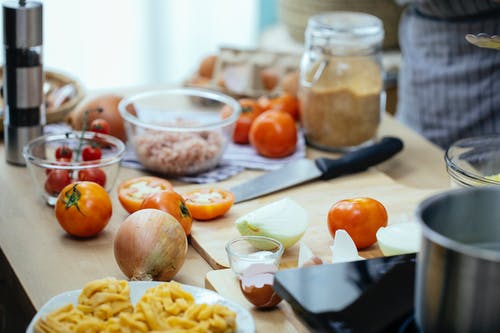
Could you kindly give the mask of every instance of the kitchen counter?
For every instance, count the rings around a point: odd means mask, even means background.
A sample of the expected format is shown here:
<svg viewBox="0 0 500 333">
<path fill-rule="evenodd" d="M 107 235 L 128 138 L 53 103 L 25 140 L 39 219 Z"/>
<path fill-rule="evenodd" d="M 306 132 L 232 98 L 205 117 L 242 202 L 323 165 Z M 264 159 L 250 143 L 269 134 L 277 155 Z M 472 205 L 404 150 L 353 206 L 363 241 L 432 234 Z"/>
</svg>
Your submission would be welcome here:
<svg viewBox="0 0 500 333">
<path fill-rule="evenodd" d="M 38 309 L 53 296 L 65 291 L 80 288 L 87 282 L 94 279 L 110 276 L 125 278 L 117 266 L 113 255 L 112 244 L 113 237 L 120 223 L 128 215 L 117 200 L 116 186 L 110 194 L 113 202 L 113 216 L 105 231 L 93 239 L 77 240 L 66 235 L 58 224 L 51 207 L 45 204 L 36 193 L 27 169 L 6 163 L 3 142 L 0 146 L 0 180 L 2 187 L 0 194 L 0 246 L 11 273 L 15 279 L 14 284 L 22 288 L 32 312 Z M 405 142 L 405 148 L 400 154 L 376 167 L 380 171 L 404 186 L 427 189 L 440 189 L 448 187 L 449 181 L 446 173 L 442 150 L 400 124 L 388 114 L 384 119 L 380 132 L 381 135 L 391 135 L 400 137 Z M 186 261 L 175 279 L 182 283 L 204 287 L 206 274 L 212 270 L 205 260 L 190 246 Z M 116 184 L 126 179 L 145 174 L 141 171 L 122 168 Z M 255 173 L 244 172 L 234 178 L 238 181 L 246 180 Z M 309 149 L 307 157 L 315 157 L 324 153 Z M 256 320 L 260 321 L 273 315 L 260 314 Z M 174 187 L 181 188 L 187 185 L 174 181 Z M 307 183 L 302 189 L 307 191 Z"/>
</svg>

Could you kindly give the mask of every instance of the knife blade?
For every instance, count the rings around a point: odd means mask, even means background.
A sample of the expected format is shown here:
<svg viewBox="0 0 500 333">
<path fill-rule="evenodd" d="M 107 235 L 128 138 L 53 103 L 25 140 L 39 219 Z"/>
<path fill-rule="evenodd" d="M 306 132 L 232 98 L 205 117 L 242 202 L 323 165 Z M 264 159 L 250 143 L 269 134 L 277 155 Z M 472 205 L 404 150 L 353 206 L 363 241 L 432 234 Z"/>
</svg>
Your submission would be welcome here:
<svg viewBox="0 0 500 333">
<path fill-rule="evenodd" d="M 318 158 L 314 160 L 306 159 L 302 159 L 291 162 L 279 169 L 272 171 L 248 181 L 230 188 L 230 190 L 235 196 L 235 203 L 246 201 L 252 199 L 297 185 L 316 179 L 327 180 L 343 175 L 363 171 L 390 158 L 403 149 L 403 143 L 399 138 L 391 137 L 384 137 L 379 141 L 369 146 L 365 147 L 346 153 L 341 157 L 337 159 L 323 158 Z"/>
</svg>

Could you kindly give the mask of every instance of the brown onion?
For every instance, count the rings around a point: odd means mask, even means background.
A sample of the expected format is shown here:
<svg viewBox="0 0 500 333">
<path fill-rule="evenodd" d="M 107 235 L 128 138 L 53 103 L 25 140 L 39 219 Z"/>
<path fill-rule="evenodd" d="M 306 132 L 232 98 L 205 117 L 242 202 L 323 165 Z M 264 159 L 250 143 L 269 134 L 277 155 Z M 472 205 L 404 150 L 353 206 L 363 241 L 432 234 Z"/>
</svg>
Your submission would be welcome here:
<svg viewBox="0 0 500 333">
<path fill-rule="evenodd" d="M 171 214 L 155 209 L 142 209 L 128 216 L 121 224 L 114 239 L 114 254 L 118 265 L 123 273 L 132 280 L 145 280 L 170 281 L 181 268 L 185 260 L 187 252 L 187 239 L 184 230 L 180 224 Z"/>
<path fill-rule="evenodd" d="M 127 139 L 124 121 L 119 112 L 118 105 L 122 98 L 122 96 L 113 94 L 105 94 L 93 98 L 87 101 L 82 105 L 77 108 L 70 113 L 66 120 L 71 127 L 76 130 L 83 130 L 84 113 L 87 112 L 87 118 L 86 129 L 88 130 L 92 121 L 98 118 L 105 119 L 108 123 L 110 128 L 109 130 L 109 134 L 116 137 L 125 142 L 127 141 Z"/>
</svg>

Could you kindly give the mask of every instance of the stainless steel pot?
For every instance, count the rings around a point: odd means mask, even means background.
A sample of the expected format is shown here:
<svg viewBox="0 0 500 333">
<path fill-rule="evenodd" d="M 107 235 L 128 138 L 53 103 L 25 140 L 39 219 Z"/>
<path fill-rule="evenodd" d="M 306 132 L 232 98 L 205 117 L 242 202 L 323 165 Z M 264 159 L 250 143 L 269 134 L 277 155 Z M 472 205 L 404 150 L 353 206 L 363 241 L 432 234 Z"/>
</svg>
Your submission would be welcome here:
<svg viewBox="0 0 500 333">
<path fill-rule="evenodd" d="M 500 332 L 500 189 L 491 187 L 475 187 L 473 188 L 451 190 L 431 197 L 420 203 L 416 212 L 422 227 L 422 241 L 421 249 L 417 256 L 417 266 L 415 296 L 415 314 L 417 323 L 423 332 Z"/>
</svg>

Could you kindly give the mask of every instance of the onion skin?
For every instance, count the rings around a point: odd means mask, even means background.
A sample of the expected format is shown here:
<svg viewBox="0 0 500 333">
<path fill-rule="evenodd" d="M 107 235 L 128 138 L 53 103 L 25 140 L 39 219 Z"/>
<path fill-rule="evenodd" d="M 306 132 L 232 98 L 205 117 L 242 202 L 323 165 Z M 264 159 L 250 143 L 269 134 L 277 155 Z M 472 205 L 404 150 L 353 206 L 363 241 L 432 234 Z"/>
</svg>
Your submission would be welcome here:
<svg viewBox="0 0 500 333">
<path fill-rule="evenodd" d="M 114 240 L 114 253 L 116 261 L 122 272 L 131 280 L 143 280 L 170 281 L 180 269 L 185 261 L 188 245 L 184 230 L 180 224 L 171 214 L 155 209 L 142 209 L 128 216 L 119 227 Z"/>
</svg>

